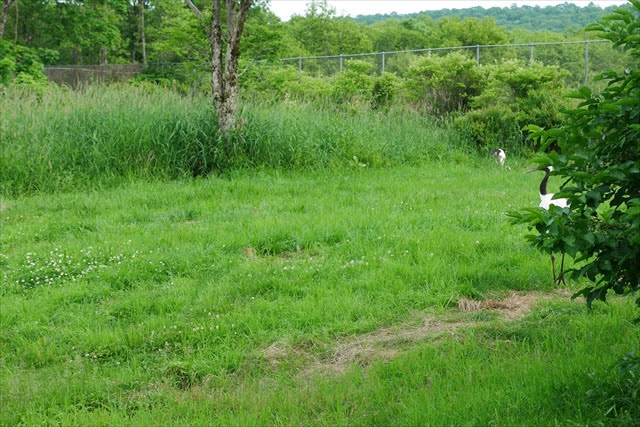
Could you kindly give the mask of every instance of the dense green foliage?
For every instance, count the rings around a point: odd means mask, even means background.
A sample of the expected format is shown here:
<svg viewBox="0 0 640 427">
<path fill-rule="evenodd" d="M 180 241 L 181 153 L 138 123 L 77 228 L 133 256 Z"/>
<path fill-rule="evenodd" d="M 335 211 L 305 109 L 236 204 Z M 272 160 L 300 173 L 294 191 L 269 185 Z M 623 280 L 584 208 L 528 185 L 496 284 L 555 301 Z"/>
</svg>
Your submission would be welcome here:
<svg viewBox="0 0 640 427">
<path fill-rule="evenodd" d="M 448 46 L 495 44 L 514 42 L 576 40 L 586 36 L 579 29 L 594 21 L 595 16 L 583 21 L 581 13 L 605 12 L 597 7 L 579 8 L 573 5 L 538 8 L 523 7 L 500 9 L 509 12 L 523 14 L 540 24 L 549 22 L 548 17 L 537 19 L 534 13 L 539 12 L 574 25 L 575 30 L 555 29 L 551 33 L 539 25 L 534 28 L 523 26 L 510 27 L 492 17 L 490 12 L 468 16 L 465 11 L 484 10 L 478 8 L 457 10 L 455 15 L 430 17 L 425 15 L 380 21 L 370 26 L 336 15 L 336 11 L 323 1 L 311 1 L 304 16 L 294 16 L 289 22 L 282 22 L 271 12 L 265 2 L 257 2 L 248 17 L 242 43 L 243 58 L 248 63 L 256 58 L 274 60 L 285 57 L 388 51 Z M 75 1 L 33 0 L 21 5 L 17 14 L 12 9 L 8 15 L 4 38 L 33 49 L 47 48 L 58 52 L 58 64 L 130 63 L 143 61 L 143 47 L 148 62 L 204 62 L 209 54 L 206 35 L 201 23 L 181 0 L 97 0 Z M 547 64 L 554 59 L 567 66 L 579 59 L 581 51 L 575 49 L 547 48 L 536 53 L 536 58 Z M 210 14 L 210 2 L 194 1 L 205 14 Z M 492 62 L 498 51 L 485 51 L 486 63 Z M 605 56 L 609 62 L 616 56 L 610 49 Z M 563 10 L 572 15 L 567 18 L 558 10 Z"/>
<path fill-rule="evenodd" d="M 331 101 L 350 111 L 393 107 L 438 117 L 456 115 L 454 126 L 482 151 L 498 146 L 521 153 L 526 137 L 520 130 L 524 125 L 533 124 L 548 128 L 562 123 L 560 110 L 570 105 L 563 96 L 566 91 L 565 79 L 567 72 L 555 66 L 546 66 L 538 62 L 529 63 L 517 60 L 511 60 L 496 64 L 476 66 L 475 60 L 458 51 L 444 56 L 417 56 L 408 64 L 406 72 L 400 77 L 395 73 L 370 74 L 371 63 L 363 61 L 345 61 L 345 70 L 330 77 L 317 76 L 291 68 L 263 67 L 254 71 L 243 83 L 246 95 L 252 98 L 284 99 L 325 104 Z"/>
<path fill-rule="evenodd" d="M 430 105 L 434 112 L 440 114 L 457 110 L 463 110 L 467 108 L 470 98 L 479 93 L 480 73 L 475 61 L 458 52 L 454 52 L 443 57 L 424 57 L 414 63 L 407 72 L 407 95 L 409 99 L 421 103 Z"/>
<path fill-rule="evenodd" d="M 539 156 L 535 161 L 542 166 L 553 166 L 555 175 L 567 181 L 557 196 L 567 198 L 571 208 L 530 209 L 514 215 L 517 222 L 526 222 L 541 234 L 529 236 L 535 247 L 548 251 L 564 252 L 577 259 L 578 264 L 571 272 L 571 279 L 586 278 L 594 284 L 582 290 L 589 304 L 595 299 L 605 300 L 608 290 L 619 293 L 639 291 L 640 284 L 640 2 L 633 0 L 634 10 L 619 10 L 589 28 L 598 31 L 628 52 L 635 62 L 635 67 L 619 72 L 606 72 L 600 78 L 608 84 L 599 94 L 583 88 L 571 95 L 581 101 L 578 108 L 567 112 L 567 120 L 563 126 L 546 130 L 534 128 L 534 136 L 541 139 L 544 149 L 554 142 L 561 151 Z M 640 296 L 636 302 L 640 308 Z"/>
<path fill-rule="evenodd" d="M 564 96 L 566 89 L 563 78 L 567 73 L 557 67 L 545 66 L 538 62 L 526 63 L 512 59 L 503 63 L 480 67 L 479 87 L 478 94 L 470 99 L 472 110 L 456 119 L 455 124 L 460 131 L 466 133 L 477 146 L 487 149 L 497 146 L 515 153 L 523 150 L 524 136 L 521 130 L 525 125 L 532 124 L 547 128 L 559 125 L 562 121 L 561 110 L 568 107 L 568 103 Z"/>
<path fill-rule="evenodd" d="M 33 49 L 0 40 L 0 85 L 7 85 L 11 83 L 33 87 L 47 87 L 47 79 L 44 73 L 44 65 L 53 63 L 57 58 L 57 52 L 46 49 Z"/>
<path fill-rule="evenodd" d="M 570 3 L 544 6 L 512 5 L 507 7 L 494 7 L 486 8 L 478 6 L 464 9 L 444 9 L 433 11 L 424 11 L 419 13 L 403 14 L 392 13 L 388 14 L 360 15 L 355 18 L 356 22 L 371 24 L 390 19 L 423 19 L 428 18 L 436 20 L 447 17 L 474 18 L 480 19 L 491 16 L 500 25 L 509 29 L 520 28 L 532 31 L 550 31 L 558 33 L 562 33 L 571 28 L 576 29 L 582 28 L 598 20 L 620 6 L 613 5 L 603 8 L 591 3 L 583 7 Z"/>
</svg>

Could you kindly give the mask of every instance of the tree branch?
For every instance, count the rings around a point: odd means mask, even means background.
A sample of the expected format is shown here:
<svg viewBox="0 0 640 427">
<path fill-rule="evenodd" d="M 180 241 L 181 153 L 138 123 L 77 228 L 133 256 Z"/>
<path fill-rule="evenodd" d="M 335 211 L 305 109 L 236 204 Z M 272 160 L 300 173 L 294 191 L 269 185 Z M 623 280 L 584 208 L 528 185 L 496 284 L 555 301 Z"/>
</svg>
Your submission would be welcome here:
<svg viewBox="0 0 640 427">
<path fill-rule="evenodd" d="M 3 0 L 2 3 L 2 9 L 0 15 L 0 38 L 2 38 L 4 34 L 5 26 L 8 17 L 8 13 L 11 8 L 16 4 L 18 0 Z"/>
<path fill-rule="evenodd" d="M 212 0 L 212 17 L 210 39 L 212 54 L 212 67 L 213 71 L 212 78 L 212 86 L 213 98 L 217 105 L 224 100 L 225 96 L 223 73 L 224 69 L 222 60 L 223 56 L 221 14 L 221 7 L 220 0 Z"/>
<path fill-rule="evenodd" d="M 188 6 L 193 12 L 197 17 L 201 18 L 204 16 L 191 0 L 185 0 L 185 2 Z"/>
<path fill-rule="evenodd" d="M 258 62 L 260 57 L 268 48 L 269 47 L 264 47 L 262 50 L 257 53 L 252 62 L 245 67 L 238 75 L 238 77 L 240 77 L 250 68 L 257 62 Z"/>
</svg>

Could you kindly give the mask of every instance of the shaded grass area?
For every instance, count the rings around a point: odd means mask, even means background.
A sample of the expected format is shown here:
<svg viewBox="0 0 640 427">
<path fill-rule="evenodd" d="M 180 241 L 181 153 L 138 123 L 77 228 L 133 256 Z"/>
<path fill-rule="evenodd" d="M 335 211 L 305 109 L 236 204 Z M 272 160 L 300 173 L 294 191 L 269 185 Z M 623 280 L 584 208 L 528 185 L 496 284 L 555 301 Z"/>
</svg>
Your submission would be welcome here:
<svg viewBox="0 0 640 427">
<path fill-rule="evenodd" d="M 512 290 L 552 289 L 549 260 L 523 242 L 524 228 L 510 226 L 504 213 L 516 206 L 537 206 L 537 177 L 499 170 L 491 159 L 468 164 L 438 163 L 415 167 L 304 172 L 231 172 L 224 177 L 159 183 L 139 182 L 115 189 L 7 199 L 2 212 L 0 314 L 2 424 L 55 422 L 100 425 L 119 423 L 152 424 L 363 424 L 489 424 L 576 422 L 637 423 L 638 413 L 623 405 L 609 413 L 608 397 L 618 398 L 613 363 L 640 343 L 632 302 L 626 299 L 588 311 L 583 305 L 567 302 L 545 303 L 528 318 L 509 324 L 476 314 L 479 326 L 413 346 L 394 360 L 374 360 L 365 366 L 352 364 L 344 375 L 301 374 L 302 360 L 294 358 L 274 368 L 263 360 L 264 349 L 281 340 L 320 358 L 337 339 L 403 322 L 415 312 L 440 314 L 451 311 L 461 297 L 478 299 Z"/>
<path fill-rule="evenodd" d="M 0 181 L 0 194 L 13 196 L 41 191 L 49 192 L 109 187 L 137 179 L 166 180 L 224 172 L 238 168 L 319 169 L 354 165 L 372 167 L 419 163 L 425 160 L 446 159 L 468 160 L 466 144 L 459 135 L 447 129 L 447 125 L 408 111 L 364 111 L 356 113 L 336 111 L 335 107 L 283 102 L 266 105 L 249 102 L 240 114 L 241 130 L 224 139 L 217 134 L 215 113 L 210 99 L 203 97 L 187 98 L 168 90 L 130 85 L 91 86 L 81 91 L 52 89 L 39 94 L 17 89 L 0 90 Z"/>
</svg>

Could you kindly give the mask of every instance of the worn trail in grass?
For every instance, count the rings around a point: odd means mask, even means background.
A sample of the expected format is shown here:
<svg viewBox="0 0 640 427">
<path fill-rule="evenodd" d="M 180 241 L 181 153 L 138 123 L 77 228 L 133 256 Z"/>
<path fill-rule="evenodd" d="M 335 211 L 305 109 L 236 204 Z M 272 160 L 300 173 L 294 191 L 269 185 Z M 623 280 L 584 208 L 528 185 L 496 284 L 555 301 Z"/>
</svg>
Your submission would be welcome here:
<svg viewBox="0 0 640 427">
<path fill-rule="evenodd" d="M 620 356 L 640 343 L 630 302 L 625 300 L 590 312 L 572 302 L 546 302 L 532 316 L 506 325 L 487 312 L 461 314 L 482 324 L 436 342 L 413 343 L 398 357 L 361 366 L 354 361 L 338 378 L 318 371 L 302 376 L 305 355 L 274 366 L 265 359 L 264 350 L 278 341 L 321 358 L 336 341 L 405 322 L 416 313 L 439 315 L 453 310 L 461 298 L 499 297 L 510 290 L 551 290 L 550 261 L 524 243 L 525 229 L 509 225 L 504 211 L 537 204 L 537 177 L 499 170 L 492 161 L 470 164 L 445 164 L 377 170 L 358 169 L 316 173 L 237 173 L 215 178 L 165 183 L 139 183 L 106 191 L 37 196 L 3 202 L 0 268 L 2 272 L 0 324 L 2 365 L 3 424 L 53 422 L 90 424 L 135 423 L 394 423 L 584 421 L 589 410 L 605 421 L 605 411 L 584 397 Z"/>
</svg>

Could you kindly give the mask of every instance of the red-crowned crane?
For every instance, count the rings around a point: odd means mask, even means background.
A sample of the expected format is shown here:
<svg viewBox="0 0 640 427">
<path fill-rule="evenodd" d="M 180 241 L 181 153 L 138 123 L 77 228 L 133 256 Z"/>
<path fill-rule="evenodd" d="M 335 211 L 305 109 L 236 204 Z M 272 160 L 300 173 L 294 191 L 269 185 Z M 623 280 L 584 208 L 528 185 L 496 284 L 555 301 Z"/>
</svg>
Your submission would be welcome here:
<svg viewBox="0 0 640 427">
<path fill-rule="evenodd" d="M 505 152 L 501 149 L 493 149 L 490 154 L 499 163 L 501 167 L 504 167 L 504 162 L 506 158 L 506 156 Z"/>
<path fill-rule="evenodd" d="M 548 210 L 551 205 L 557 206 L 561 208 L 569 207 L 569 204 L 566 198 L 562 198 L 554 199 L 554 193 L 547 193 L 547 185 L 550 174 L 553 170 L 553 166 L 549 166 L 541 169 L 535 167 L 525 173 L 529 173 L 539 171 L 545 171 L 545 175 L 540 184 L 539 191 L 540 202 L 539 207 Z M 563 274 L 565 254 L 563 250 L 559 277 L 556 278 L 555 269 L 555 258 L 552 252 L 551 259 L 554 282 L 561 282 L 566 285 Z"/>
</svg>

